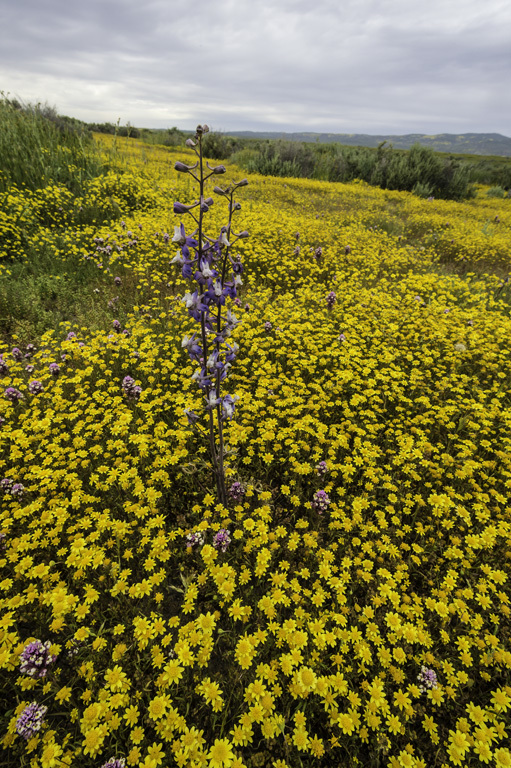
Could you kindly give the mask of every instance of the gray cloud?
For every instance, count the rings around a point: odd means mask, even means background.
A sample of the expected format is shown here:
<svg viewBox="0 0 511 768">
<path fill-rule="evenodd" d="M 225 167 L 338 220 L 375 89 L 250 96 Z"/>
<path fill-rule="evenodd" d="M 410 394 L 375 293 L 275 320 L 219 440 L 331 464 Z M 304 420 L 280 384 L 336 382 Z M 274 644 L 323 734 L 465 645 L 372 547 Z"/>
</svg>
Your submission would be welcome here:
<svg viewBox="0 0 511 768">
<path fill-rule="evenodd" d="M 303 0 L 217 0 L 213 3 L 197 0 L 194 5 L 168 0 L 90 0 L 87 4 L 73 0 L 5 0 L 0 9 L 0 25 L 4 32 L 0 54 L 0 88 L 29 101 L 48 101 L 64 113 L 92 121 L 115 120 L 153 127 L 191 127 L 204 120 L 217 129 L 307 130 L 375 133 L 496 131 L 511 133 L 511 103 L 507 95 L 511 59 L 511 7 L 506 0 L 488 0 L 484 6 L 474 0 L 431 0 L 426 4 L 415 0 L 317 0 L 313 5 Z"/>
</svg>

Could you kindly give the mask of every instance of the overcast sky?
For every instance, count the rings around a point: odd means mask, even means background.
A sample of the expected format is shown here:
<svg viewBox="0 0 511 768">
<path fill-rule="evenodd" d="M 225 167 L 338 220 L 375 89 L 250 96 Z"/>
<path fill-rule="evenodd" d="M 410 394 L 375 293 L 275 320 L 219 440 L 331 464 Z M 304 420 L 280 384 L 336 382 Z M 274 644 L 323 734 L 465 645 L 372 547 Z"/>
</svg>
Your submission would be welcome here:
<svg viewBox="0 0 511 768">
<path fill-rule="evenodd" d="M 265 130 L 379 134 L 497 132 L 511 137 L 511 4 L 510 0 L 245 0 L 21 0 L 0 0 L 0 90 L 29 102 L 50 102 L 59 112 L 91 122 L 118 121 L 141 127 L 194 128 L 198 122 L 206 122 L 215 130 Z"/>
</svg>

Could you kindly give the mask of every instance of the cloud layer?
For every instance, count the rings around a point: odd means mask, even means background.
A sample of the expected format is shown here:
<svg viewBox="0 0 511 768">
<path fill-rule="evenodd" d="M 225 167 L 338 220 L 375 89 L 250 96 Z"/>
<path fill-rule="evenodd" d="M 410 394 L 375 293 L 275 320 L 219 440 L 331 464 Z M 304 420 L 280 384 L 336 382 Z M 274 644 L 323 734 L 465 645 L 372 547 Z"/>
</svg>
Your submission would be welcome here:
<svg viewBox="0 0 511 768">
<path fill-rule="evenodd" d="M 218 130 L 250 129 L 380 133 L 511 132 L 511 101 L 508 96 L 511 65 L 511 5 L 505 0 L 488 0 L 484 5 L 474 0 L 429 0 L 427 4 L 416 0 L 294 0 L 219 0 L 189 4 L 168 0 L 87 0 L 5 0 L 1 7 L 0 88 L 27 101 L 47 101 L 63 113 L 91 121 L 130 122 L 136 126 L 193 128 L 198 122 L 206 122 Z"/>
</svg>

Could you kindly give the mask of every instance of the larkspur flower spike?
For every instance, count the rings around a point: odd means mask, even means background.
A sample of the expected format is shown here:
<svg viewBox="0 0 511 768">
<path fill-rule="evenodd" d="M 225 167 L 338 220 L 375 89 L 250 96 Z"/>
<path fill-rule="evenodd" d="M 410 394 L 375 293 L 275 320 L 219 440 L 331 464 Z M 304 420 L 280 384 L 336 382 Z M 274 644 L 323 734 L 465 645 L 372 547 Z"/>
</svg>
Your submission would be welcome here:
<svg viewBox="0 0 511 768">
<path fill-rule="evenodd" d="M 239 305 L 238 291 L 242 283 L 243 266 L 240 257 L 232 258 L 229 251 L 234 242 L 249 235 L 245 230 L 236 233 L 232 228 L 232 216 L 242 207 L 233 198 L 235 190 L 248 183 L 246 179 L 223 188 L 215 186 L 213 191 L 228 201 L 228 223 L 214 236 L 205 232 L 204 218 L 215 201 L 205 194 L 205 181 L 211 177 L 225 174 L 226 168 L 222 165 L 212 166 L 204 162 L 202 140 L 209 129 L 207 125 L 198 125 L 193 139 L 188 139 L 185 144 L 196 153 L 197 162 L 189 165 L 179 161 L 175 165 L 176 172 L 189 174 L 199 184 L 199 193 L 196 200 L 188 205 L 177 200 L 173 206 L 174 213 L 193 219 L 197 229 L 188 235 L 183 222 L 175 226 L 172 241 L 180 249 L 170 263 L 180 265 L 182 277 L 197 284 L 182 299 L 190 317 L 201 327 L 199 332 L 184 337 L 182 345 L 192 361 L 199 365 L 192 377 L 202 391 L 203 407 L 209 419 L 209 449 L 220 503 L 228 503 L 225 484 L 223 422 L 233 419 L 238 398 L 234 395 L 221 395 L 221 384 L 227 377 L 239 347 L 226 341 L 240 321 L 231 312 L 229 302 Z M 197 430 L 200 416 L 187 408 L 185 412 L 189 426 Z M 215 413 L 218 432 L 218 446 L 215 440 Z M 224 306 L 227 312 L 222 315 Z"/>
</svg>

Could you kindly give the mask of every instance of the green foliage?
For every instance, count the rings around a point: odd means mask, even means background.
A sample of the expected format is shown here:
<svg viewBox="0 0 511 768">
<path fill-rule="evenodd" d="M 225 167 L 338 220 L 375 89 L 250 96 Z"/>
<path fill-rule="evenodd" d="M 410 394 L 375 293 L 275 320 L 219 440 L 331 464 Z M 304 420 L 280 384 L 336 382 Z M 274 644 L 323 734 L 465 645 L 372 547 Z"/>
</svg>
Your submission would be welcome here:
<svg viewBox="0 0 511 768">
<path fill-rule="evenodd" d="M 79 193 L 85 180 L 92 178 L 102 172 L 101 161 L 91 136 L 80 121 L 59 116 L 54 108 L 47 105 L 24 105 L 3 96 L 0 100 L 0 190 L 6 190 L 13 184 L 34 190 L 45 186 L 51 182 L 62 184 L 75 194 Z"/>
<path fill-rule="evenodd" d="M 229 158 L 242 144 L 241 140 L 231 137 L 219 132 L 210 132 L 205 135 L 203 144 L 204 148 L 204 156 L 209 158 L 223 160 Z"/>
<path fill-rule="evenodd" d="M 494 186 L 487 190 L 486 195 L 489 197 L 500 198 L 504 198 L 506 195 L 506 191 L 500 186 Z"/>
<path fill-rule="evenodd" d="M 187 134 L 174 126 L 174 127 L 167 129 L 148 129 L 146 128 L 140 129 L 140 137 L 144 142 L 155 145 L 161 145 L 169 147 L 182 146 L 186 139 Z"/>
<path fill-rule="evenodd" d="M 450 157 L 446 158 L 425 147 L 416 144 L 408 151 L 395 150 L 384 142 L 375 150 L 363 147 L 347 147 L 339 145 L 317 145 L 287 141 L 267 141 L 260 144 L 256 151 L 242 151 L 230 158 L 249 171 L 271 176 L 313 178 L 336 182 L 349 182 L 357 178 L 384 189 L 410 191 L 424 197 L 432 196 L 447 199 L 464 199 L 472 196 L 469 169 L 460 162 Z"/>
</svg>

